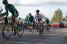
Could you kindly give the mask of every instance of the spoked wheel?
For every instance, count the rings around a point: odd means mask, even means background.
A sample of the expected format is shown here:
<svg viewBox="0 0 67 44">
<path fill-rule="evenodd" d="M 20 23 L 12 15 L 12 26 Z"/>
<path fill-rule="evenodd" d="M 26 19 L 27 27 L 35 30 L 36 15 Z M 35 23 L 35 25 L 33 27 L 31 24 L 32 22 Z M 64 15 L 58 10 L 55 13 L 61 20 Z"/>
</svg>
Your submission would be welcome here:
<svg viewBox="0 0 67 44">
<path fill-rule="evenodd" d="M 13 30 L 11 25 L 8 24 L 3 26 L 2 35 L 4 39 L 10 39 L 11 35 L 12 37 L 12 31 L 13 33 L 12 29 Z"/>
<path fill-rule="evenodd" d="M 16 30 L 18 37 L 22 37 L 24 33 L 24 29 L 21 29 L 17 28 L 17 32 Z"/>
<path fill-rule="evenodd" d="M 38 25 L 39 35 L 41 37 L 43 35 L 44 29 L 43 25 L 41 24 Z"/>
</svg>

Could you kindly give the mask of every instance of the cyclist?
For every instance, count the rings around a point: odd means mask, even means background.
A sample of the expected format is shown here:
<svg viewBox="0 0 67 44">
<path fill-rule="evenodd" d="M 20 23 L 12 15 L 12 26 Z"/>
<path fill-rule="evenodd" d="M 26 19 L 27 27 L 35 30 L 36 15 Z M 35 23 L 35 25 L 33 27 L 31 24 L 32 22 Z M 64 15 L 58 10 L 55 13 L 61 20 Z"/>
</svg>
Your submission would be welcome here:
<svg viewBox="0 0 67 44">
<path fill-rule="evenodd" d="M 34 18 L 30 12 L 29 15 L 29 19 L 28 23 L 33 23 L 34 19 Z"/>
<path fill-rule="evenodd" d="M 49 24 L 49 19 L 47 17 L 45 21 L 47 25 L 47 31 L 49 32 L 50 27 Z"/>
<path fill-rule="evenodd" d="M 11 12 L 12 16 L 12 22 L 14 25 L 14 27 L 16 23 L 16 19 L 19 15 L 18 11 L 17 10 L 14 6 L 13 4 L 9 4 L 7 0 L 3 0 L 3 2 L 2 2 L 5 6 L 6 13 L 5 11 L 6 14 L 4 15 L 6 15 L 5 19 L 7 19 L 8 13 L 8 11 Z M 14 35 L 16 35 L 16 30 L 14 28 L 15 33 L 14 31 Z"/>
<path fill-rule="evenodd" d="M 34 20 L 34 18 L 30 12 L 28 16 L 27 14 L 25 21 L 27 22 L 25 23 L 29 23 L 28 24 L 33 22 Z"/>
<path fill-rule="evenodd" d="M 42 13 L 41 15 L 39 10 L 36 10 L 35 20 L 38 22 L 44 21 L 42 20 L 44 19 L 45 21 L 45 17 Z"/>
<path fill-rule="evenodd" d="M 46 20 L 45 20 L 48 26 L 49 26 L 49 19 L 47 17 Z"/>
<path fill-rule="evenodd" d="M 42 25 L 42 28 L 44 28 L 43 21 L 43 17 L 45 20 L 45 17 L 42 13 L 41 15 L 39 10 L 36 10 L 35 21 L 37 22 L 37 26 L 38 28 L 38 24 Z M 39 30 L 39 34 L 41 34 L 42 31 L 42 35 L 44 30 L 42 29 L 43 30 Z M 38 32 L 38 29 L 37 30 Z"/>
</svg>

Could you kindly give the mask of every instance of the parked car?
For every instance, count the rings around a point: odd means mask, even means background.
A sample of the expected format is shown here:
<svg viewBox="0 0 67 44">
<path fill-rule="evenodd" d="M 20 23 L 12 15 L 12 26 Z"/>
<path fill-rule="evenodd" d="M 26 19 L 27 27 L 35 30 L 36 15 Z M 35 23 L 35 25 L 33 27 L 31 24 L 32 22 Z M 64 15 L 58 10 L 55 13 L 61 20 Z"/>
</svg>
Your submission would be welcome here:
<svg viewBox="0 0 67 44">
<path fill-rule="evenodd" d="M 50 24 L 50 26 L 55 28 L 56 26 L 56 28 L 59 27 L 59 23 L 57 22 L 52 22 L 54 23 Z"/>
<path fill-rule="evenodd" d="M 64 22 L 60 21 L 62 22 L 59 22 L 59 28 L 64 28 Z"/>
</svg>

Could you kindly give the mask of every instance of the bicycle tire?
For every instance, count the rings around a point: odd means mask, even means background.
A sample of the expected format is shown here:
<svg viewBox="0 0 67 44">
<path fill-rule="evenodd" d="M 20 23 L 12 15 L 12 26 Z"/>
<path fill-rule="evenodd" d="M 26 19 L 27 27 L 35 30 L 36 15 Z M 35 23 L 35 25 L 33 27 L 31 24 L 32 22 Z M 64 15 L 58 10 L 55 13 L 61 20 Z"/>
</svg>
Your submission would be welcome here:
<svg viewBox="0 0 67 44">
<path fill-rule="evenodd" d="M 22 37 L 24 33 L 24 28 L 22 29 L 17 28 L 17 32 L 16 30 L 18 37 Z"/>
<path fill-rule="evenodd" d="M 38 26 L 39 34 L 40 37 L 43 35 L 44 29 L 43 25 L 42 24 Z"/>
<path fill-rule="evenodd" d="M 12 31 L 13 29 L 11 25 L 8 24 L 3 26 L 2 35 L 4 39 L 10 39 L 12 35 L 13 32 Z M 8 27 L 8 29 L 5 28 Z M 6 33 L 7 35 L 5 35 Z M 9 31 L 11 32 L 8 32 Z M 8 35 L 8 34 L 9 34 L 10 35 Z"/>
</svg>

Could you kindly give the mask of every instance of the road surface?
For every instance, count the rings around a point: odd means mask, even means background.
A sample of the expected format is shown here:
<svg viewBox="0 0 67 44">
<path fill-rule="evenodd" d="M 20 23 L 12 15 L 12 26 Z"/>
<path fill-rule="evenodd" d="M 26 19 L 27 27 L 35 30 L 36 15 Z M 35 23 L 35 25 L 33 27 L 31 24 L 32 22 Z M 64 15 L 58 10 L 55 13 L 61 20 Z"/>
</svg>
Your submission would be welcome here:
<svg viewBox="0 0 67 44">
<path fill-rule="evenodd" d="M 38 32 L 34 32 L 33 36 L 31 32 L 28 32 L 26 30 L 24 36 L 20 38 L 20 37 L 17 36 L 17 35 L 8 40 L 3 39 L 3 38 L 2 36 L 0 31 L 0 44 L 67 44 L 67 37 L 66 28 L 51 28 L 50 32 L 48 33 L 45 31 L 43 36 L 40 38 L 38 34 Z"/>
</svg>

